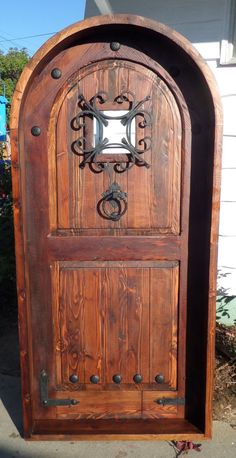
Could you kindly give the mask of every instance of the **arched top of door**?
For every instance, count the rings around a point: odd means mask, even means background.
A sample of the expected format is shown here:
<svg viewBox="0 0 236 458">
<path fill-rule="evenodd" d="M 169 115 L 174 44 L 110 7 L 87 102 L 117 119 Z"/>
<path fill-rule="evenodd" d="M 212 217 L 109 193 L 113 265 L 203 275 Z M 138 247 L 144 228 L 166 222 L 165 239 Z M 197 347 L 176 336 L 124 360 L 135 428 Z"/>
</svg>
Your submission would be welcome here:
<svg viewBox="0 0 236 458">
<path fill-rule="evenodd" d="M 71 25 L 61 31 L 47 41 L 36 53 L 26 66 L 18 82 L 12 102 L 11 117 L 11 129 L 17 129 L 19 122 L 19 115 L 22 101 L 30 86 L 33 78 L 40 73 L 46 64 L 58 54 L 67 49 L 80 43 L 100 41 L 118 41 L 127 45 L 127 43 L 140 50 L 159 62 L 171 75 L 187 99 L 189 94 L 200 86 L 200 91 L 204 92 L 203 98 L 208 100 L 208 107 L 212 113 L 210 125 L 222 125 L 221 105 L 216 83 L 213 74 L 201 56 L 188 40 L 181 35 L 164 24 L 139 16 L 127 14 L 119 14 L 93 17 Z M 194 108 L 192 99 L 189 104 L 189 109 Z M 192 78 L 192 71 L 196 78 Z M 113 55 L 116 57 L 116 50 Z M 196 98 L 200 99 L 197 93 Z"/>
</svg>

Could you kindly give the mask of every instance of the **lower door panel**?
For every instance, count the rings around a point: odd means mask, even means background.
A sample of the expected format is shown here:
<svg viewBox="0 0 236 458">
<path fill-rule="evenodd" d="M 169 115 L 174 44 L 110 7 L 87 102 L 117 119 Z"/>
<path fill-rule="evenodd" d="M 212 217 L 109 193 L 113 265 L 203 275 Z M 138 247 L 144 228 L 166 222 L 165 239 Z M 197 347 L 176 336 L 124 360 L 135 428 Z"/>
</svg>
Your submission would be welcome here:
<svg viewBox="0 0 236 458">
<path fill-rule="evenodd" d="M 57 419 L 88 419 L 173 418 L 182 415 L 183 407 L 175 403 L 166 405 L 158 404 L 157 399 L 176 398 L 178 394 L 177 388 L 178 305 L 179 265 L 178 261 L 82 262 L 66 262 L 55 262 L 52 271 L 53 296 L 54 300 L 53 307 L 55 374 L 49 374 L 49 397 L 61 399 L 70 397 L 79 401 L 78 405 L 52 407 Z M 44 407 L 35 410 L 43 416 Z"/>
</svg>

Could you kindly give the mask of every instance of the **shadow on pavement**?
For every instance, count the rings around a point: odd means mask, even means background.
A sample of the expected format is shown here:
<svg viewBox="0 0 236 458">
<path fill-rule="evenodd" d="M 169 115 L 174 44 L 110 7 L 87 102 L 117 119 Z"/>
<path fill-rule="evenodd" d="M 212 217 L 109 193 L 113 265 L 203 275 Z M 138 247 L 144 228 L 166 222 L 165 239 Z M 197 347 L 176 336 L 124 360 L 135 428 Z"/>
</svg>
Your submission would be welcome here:
<svg viewBox="0 0 236 458">
<path fill-rule="evenodd" d="M 21 437 L 23 433 L 22 416 L 21 393 L 21 386 L 19 377 L 14 377 L 0 374 L 0 398 L 4 406 L 12 421 L 16 427 Z M 2 458 L 2 454 L 0 457 Z"/>
<path fill-rule="evenodd" d="M 22 418 L 21 395 L 20 375 L 19 360 L 18 332 L 16 327 L 12 328 L 5 328 L 0 337 L 0 398 L 6 410 L 16 427 L 20 435 L 22 435 Z M 3 452 L 0 448 L 0 457 L 3 458 Z"/>
</svg>

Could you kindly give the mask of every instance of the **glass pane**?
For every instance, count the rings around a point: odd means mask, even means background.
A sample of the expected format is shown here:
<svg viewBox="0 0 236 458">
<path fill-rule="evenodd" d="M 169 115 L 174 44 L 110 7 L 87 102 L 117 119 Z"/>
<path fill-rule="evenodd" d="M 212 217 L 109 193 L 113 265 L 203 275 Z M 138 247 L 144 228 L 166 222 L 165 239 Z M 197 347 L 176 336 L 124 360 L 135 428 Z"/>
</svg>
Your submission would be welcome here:
<svg viewBox="0 0 236 458">
<path fill-rule="evenodd" d="M 115 146 L 110 146 L 102 151 L 103 154 L 127 154 L 128 152 L 126 149 L 122 148 L 122 138 L 126 138 L 126 127 L 122 124 L 120 119 L 113 119 L 108 121 L 108 125 L 103 127 L 103 138 L 107 138 L 110 144 L 119 144 L 121 147 Z M 101 112 L 110 117 L 120 117 L 128 113 L 128 110 L 118 110 L 114 111 L 108 110 Z M 94 117 L 94 132 L 93 147 L 99 143 L 99 125 L 98 121 Z M 131 142 L 135 147 L 135 120 L 133 120 L 131 124 Z"/>
</svg>

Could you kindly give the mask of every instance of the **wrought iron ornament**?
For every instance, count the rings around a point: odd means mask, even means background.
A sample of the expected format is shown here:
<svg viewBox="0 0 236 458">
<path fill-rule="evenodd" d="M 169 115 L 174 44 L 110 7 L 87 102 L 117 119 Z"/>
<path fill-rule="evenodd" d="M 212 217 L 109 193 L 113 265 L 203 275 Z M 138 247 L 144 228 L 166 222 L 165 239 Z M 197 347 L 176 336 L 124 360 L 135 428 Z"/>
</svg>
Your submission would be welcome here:
<svg viewBox="0 0 236 458">
<path fill-rule="evenodd" d="M 125 114 L 112 116 L 105 114 L 102 110 L 102 105 L 108 101 L 108 94 L 104 92 L 97 92 L 90 101 L 86 100 L 83 94 L 79 94 L 78 104 L 80 108 L 79 112 L 72 122 L 72 128 L 79 131 L 81 128 L 83 133 L 72 145 L 72 149 L 74 153 L 84 157 L 79 166 L 82 170 L 88 164 L 91 170 L 98 173 L 106 171 L 109 173 L 109 168 L 113 167 L 114 172 L 121 173 L 126 171 L 135 165 L 142 166 L 149 168 L 150 164 L 143 158 L 143 154 L 151 149 L 151 136 L 144 135 L 138 142 L 139 147 L 132 143 L 132 122 L 135 122 L 138 129 L 144 129 L 152 125 L 152 118 L 151 113 L 142 107 L 146 102 L 150 100 L 150 96 L 146 96 L 141 101 L 136 101 L 133 93 L 129 91 L 124 91 L 112 101 L 120 105 L 125 102 L 129 104 L 130 108 Z M 127 194 L 122 191 L 118 183 L 113 182 L 103 194 L 97 205 L 97 210 L 100 216 L 108 220 L 117 221 L 124 215 L 127 210 Z M 110 142 L 108 138 L 104 137 L 104 127 L 108 126 L 110 120 L 118 120 L 126 129 L 126 137 L 122 137 L 121 142 Z M 84 130 L 86 126 L 86 118 L 97 122 L 98 132 L 98 139 L 94 145 L 88 145 L 88 140 L 85 135 Z M 100 156 L 106 149 L 109 153 L 109 149 L 119 149 L 126 150 L 125 160 L 120 159 L 111 163 Z M 118 109 L 115 113 L 119 113 Z"/>
<path fill-rule="evenodd" d="M 88 164 L 94 163 L 96 171 L 102 172 L 106 169 L 108 164 L 105 162 L 99 162 L 98 156 L 105 150 L 114 149 L 126 149 L 129 156 L 129 162 L 116 162 L 113 169 L 117 172 L 121 172 L 126 170 L 135 164 L 149 168 L 151 166 L 141 157 L 144 153 L 150 150 L 151 146 L 151 136 L 145 136 L 138 141 L 139 145 L 143 148 L 138 148 L 132 144 L 131 135 L 131 123 L 138 117 L 142 118 L 138 123 L 140 130 L 152 125 L 152 117 L 150 112 L 141 107 L 146 101 L 150 100 L 150 95 L 137 102 L 133 93 L 129 91 L 123 91 L 115 100 L 119 105 L 127 101 L 131 104 L 131 108 L 126 114 L 122 115 L 111 116 L 107 115 L 98 108 L 97 104 L 103 105 L 108 99 L 108 95 L 104 92 L 100 92 L 94 95 L 91 101 L 87 101 L 83 95 L 79 93 L 79 105 L 81 109 L 75 119 L 75 128 L 78 130 L 86 126 L 86 117 L 97 121 L 98 129 L 98 140 L 96 145 L 88 145 L 88 139 L 83 135 L 77 139 L 73 146 L 74 151 L 84 156 L 84 160 L 80 163 L 80 168 L 84 168 Z M 122 138 L 120 143 L 111 143 L 107 137 L 103 138 L 103 127 L 108 125 L 109 120 L 120 120 L 121 124 L 126 127 L 126 138 Z"/>
</svg>

